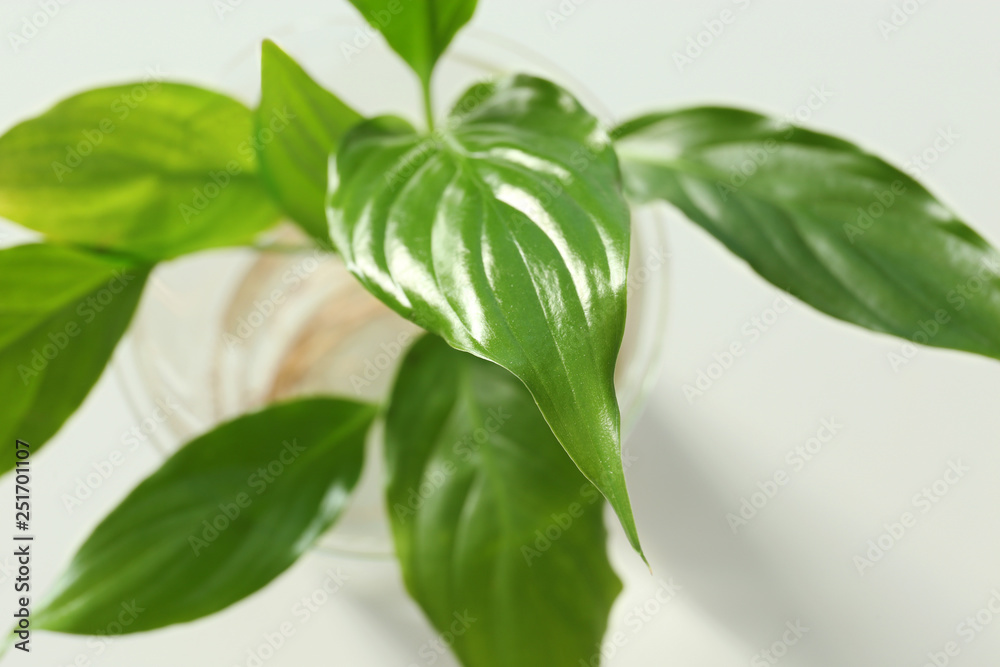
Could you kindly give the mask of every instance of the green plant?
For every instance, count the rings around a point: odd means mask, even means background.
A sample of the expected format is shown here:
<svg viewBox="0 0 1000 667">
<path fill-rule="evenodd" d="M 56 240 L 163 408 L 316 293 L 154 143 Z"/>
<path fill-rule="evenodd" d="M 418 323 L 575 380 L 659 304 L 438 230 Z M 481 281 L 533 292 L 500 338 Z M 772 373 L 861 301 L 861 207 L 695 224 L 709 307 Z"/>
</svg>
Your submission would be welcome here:
<svg viewBox="0 0 1000 667">
<path fill-rule="evenodd" d="M 41 447 L 79 405 L 104 368 L 156 263 L 193 252 L 254 242 L 260 233 L 291 217 L 320 248 L 338 254 L 369 292 L 430 333 L 408 351 L 388 402 L 380 408 L 325 396 L 288 402 L 236 419 L 190 442 L 131 493 L 93 532 L 34 619 L 37 628 L 102 635 L 121 618 L 121 601 L 134 599 L 143 610 L 121 632 L 147 630 L 208 615 L 256 591 L 281 573 L 335 522 L 361 472 L 365 436 L 375 419 L 384 420 L 390 520 L 407 587 L 435 627 L 446 632 L 458 612 L 478 619 L 452 645 L 466 665 L 573 665 L 592 660 L 620 585 L 606 558 L 603 499 L 610 501 L 635 549 L 642 554 L 624 480 L 613 372 L 624 327 L 630 203 L 667 202 L 712 234 L 766 279 L 825 313 L 867 328 L 920 342 L 999 358 L 1000 268 L 996 251 L 909 176 L 846 142 L 736 109 L 702 108 L 647 115 L 608 131 L 564 89 L 535 77 L 517 76 L 476 84 L 461 97 L 448 117 L 435 126 L 429 97 L 435 63 L 476 7 L 471 0 L 352 1 L 368 18 L 390 11 L 381 33 L 418 75 L 427 109 L 427 128 L 419 131 L 399 117 L 363 118 L 268 41 L 263 48 L 261 101 L 256 111 L 215 92 L 179 84 L 145 83 L 85 91 L 0 137 L 0 214 L 44 235 L 45 241 L 0 251 L 0 381 L 7 399 L 0 413 L 0 433 Z M 946 294 L 975 276 L 986 286 L 981 295 L 945 310 Z M 535 534 L 551 526 L 555 514 L 572 520 L 544 553 L 533 547 Z M 490 436 L 473 448 L 451 446 L 479 428 Z M 409 494 L 427 483 L 435 489 L 429 501 L 413 504 Z"/>
</svg>

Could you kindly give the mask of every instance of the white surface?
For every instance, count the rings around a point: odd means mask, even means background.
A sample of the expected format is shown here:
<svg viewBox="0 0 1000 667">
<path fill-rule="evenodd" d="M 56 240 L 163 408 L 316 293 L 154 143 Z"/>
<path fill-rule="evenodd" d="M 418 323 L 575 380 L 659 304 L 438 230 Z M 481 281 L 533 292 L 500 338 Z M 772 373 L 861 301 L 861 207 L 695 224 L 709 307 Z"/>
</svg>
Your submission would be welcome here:
<svg viewBox="0 0 1000 667">
<path fill-rule="evenodd" d="M 629 610 L 651 597 L 657 585 L 617 540 L 616 555 L 629 587 L 616 609 L 612 626 L 630 639 L 607 665 L 752 665 L 755 653 L 780 638 L 786 622 L 800 620 L 810 629 L 780 665 L 920 665 L 951 640 L 962 649 L 950 664 L 986 666 L 1000 657 L 1000 619 L 965 644 L 956 626 L 985 606 L 1000 583 L 1000 456 L 998 452 L 1000 368 L 994 361 L 926 349 L 896 373 L 886 359 L 898 342 L 852 329 L 795 304 L 704 395 L 690 404 L 681 390 L 735 340 L 747 342 L 742 327 L 767 309 L 778 294 L 699 231 L 678 220 L 672 227 L 671 316 L 665 372 L 629 450 L 638 460 L 628 470 L 639 525 L 654 572 L 685 587 L 678 597 L 637 629 Z M 884 39 L 877 22 L 890 17 L 896 1 L 852 0 L 828 3 L 777 0 L 698 2 L 562 0 L 570 16 L 553 30 L 545 12 L 560 10 L 558 0 L 483 0 L 473 24 L 529 45 L 574 74 L 622 118 L 646 109 L 710 102 L 743 105 L 785 115 L 808 101 L 814 86 L 834 92 L 807 124 L 851 138 L 899 164 L 931 146 L 939 130 L 951 127 L 961 138 L 922 176 L 935 192 L 992 241 L 1000 241 L 1000 221 L 996 217 L 1000 52 L 995 33 L 1000 5 L 982 0 L 926 1 L 901 29 Z M 264 665 L 425 665 L 419 649 L 432 635 L 412 603 L 404 602 L 393 565 L 335 561 L 314 555 L 300 563 L 276 585 L 208 621 L 116 641 L 100 653 L 86 639 L 37 634 L 32 656 L 13 656 L 8 664 L 79 665 L 247 665 L 247 652 L 287 620 L 296 631 Z M 36 1 L 5 0 L 0 17 L 0 127 L 5 128 L 79 88 L 138 78 L 151 66 L 172 78 L 212 83 L 229 60 L 284 24 L 350 11 L 341 2 L 244 0 L 221 20 L 210 0 L 174 0 L 169 3 L 69 2 L 16 54 L 7 35 L 40 9 Z M 157 462 L 151 451 L 135 452 L 70 515 L 60 499 L 135 426 L 113 377 L 107 375 L 81 411 L 35 461 L 36 582 L 43 591 L 93 525 Z M 970 471 L 906 533 L 881 561 L 860 577 L 851 560 L 905 511 L 914 509 L 910 498 L 944 474 L 950 460 L 960 460 Z M 782 468 L 790 472 L 791 482 L 734 536 L 724 517 Z M 679 72 L 672 55 L 726 8 L 736 17 L 693 64 Z M 785 461 L 786 452 L 814 435 L 825 417 L 844 424 L 834 439 L 798 473 Z M 352 579 L 304 623 L 291 607 L 322 584 L 325 570 L 338 567 Z M 0 570 L 3 615 L 12 599 L 8 573 Z M 3 481 L 0 497 L 10 497 L 10 481 Z M 332 43 L 329 58 L 342 57 Z"/>
</svg>

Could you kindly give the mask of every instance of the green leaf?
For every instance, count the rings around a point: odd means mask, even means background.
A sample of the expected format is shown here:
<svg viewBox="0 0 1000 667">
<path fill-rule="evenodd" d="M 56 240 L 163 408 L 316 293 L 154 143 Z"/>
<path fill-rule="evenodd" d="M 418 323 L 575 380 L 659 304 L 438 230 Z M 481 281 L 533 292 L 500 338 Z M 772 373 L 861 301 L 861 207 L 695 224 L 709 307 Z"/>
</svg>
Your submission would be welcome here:
<svg viewBox="0 0 1000 667">
<path fill-rule="evenodd" d="M 699 108 L 645 116 L 621 126 L 615 133 L 628 195 L 639 202 L 664 199 L 708 231 L 772 283 L 827 314 L 867 328 L 935 346 L 964 350 L 1000 359 L 1000 255 L 913 178 L 850 143 L 736 109 Z"/>
<path fill-rule="evenodd" d="M 82 402 L 102 373 L 136 308 L 149 268 L 54 245 L 32 244 L 0 250 L 0 394 L 4 399 L 0 411 L 0 438 L 3 442 L 26 441 L 36 450 L 52 437 Z M 13 456 L 0 459 L 0 472 L 13 468 Z"/>
<path fill-rule="evenodd" d="M 255 134 L 252 111 L 228 97 L 196 87 L 154 81 L 92 90 L 64 100 L 40 116 L 17 125 L 0 138 L 0 215 L 59 241 L 107 249 L 153 261 L 207 248 L 247 243 L 277 221 L 278 215 L 257 175 L 256 149 L 262 143 Z"/>
<path fill-rule="evenodd" d="M 588 663 L 598 651 L 612 603 L 622 588 L 607 559 L 602 497 L 567 458 L 522 383 L 498 366 L 454 350 L 435 337 L 427 336 L 415 345 L 404 360 L 392 394 L 386 422 L 386 451 L 389 479 L 387 495 L 395 541 L 407 588 L 439 631 L 454 636 L 453 649 L 466 667 L 574 667 Z"/>
<path fill-rule="evenodd" d="M 289 56 L 270 40 L 265 40 L 262 49 L 262 97 L 255 116 L 258 134 L 286 121 L 289 125 L 260 150 L 261 175 L 276 199 L 296 222 L 312 236 L 328 246 L 329 240 L 325 210 L 328 158 L 346 131 L 361 121 L 362 117 L 333 94 L 321 87 Z"/>
<path fill-rule="evenodd" d="M 419 136 L 403 121 L 388 116 L 367 121 L 347 134 L 338 153 L 329 214 L 333 241 L 350 269 L 370 291 L 404 316 L 444 338 L 454 347 L 498 363 L 525 382 L 556 436 L 586 476 L 609 498 L 634 546 L 639 549 L 620 456 L 620 419 L 612 377 L 624 329 L 630 216 L 619 189 L 617 159 L 597 121 L 563 89 L 540 79 L 520 76 L 473 87 L 458 103 L 446 130 L 427 138 Z"/>
<path fill-rule="evenodd" d="M 376 411 L 371 406 L 321 397 L 279 404 L 220 426 L 187 444 L 144 481 L 96 528 L 77 553 L 48 601 L 36 614 L 34 622 L 41 629 L 81 634 L 108 634 L 111 628 L 127 633 L 143 631 L 200 618 L 220 610 L 257 591 L 293 564 L 338 517 L 361 472 L 365 435 Z"/>
<path fill-rule="evenodd" d="M 457 32 L 471 19 L 476 7 L 476 0 L 349 0 L 375 29 L 380 30 L 392 49 L 405 60 L 427 86 L 436 63 Z"/>
</svg>

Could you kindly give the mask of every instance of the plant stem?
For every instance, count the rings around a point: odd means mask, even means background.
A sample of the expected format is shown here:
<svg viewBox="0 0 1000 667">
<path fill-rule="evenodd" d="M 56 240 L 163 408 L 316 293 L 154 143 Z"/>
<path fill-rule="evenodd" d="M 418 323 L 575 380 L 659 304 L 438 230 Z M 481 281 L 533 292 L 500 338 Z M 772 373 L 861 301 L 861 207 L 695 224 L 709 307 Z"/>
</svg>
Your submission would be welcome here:
<svg viewBox="0 0 1000 667">
<path fill-rule="evenodd" d="M 430 77 L 425 80 L 422 80 L 422 91 L 426 121 L 429 131 L 433 132 L 435 128 Z"/>
</svg>

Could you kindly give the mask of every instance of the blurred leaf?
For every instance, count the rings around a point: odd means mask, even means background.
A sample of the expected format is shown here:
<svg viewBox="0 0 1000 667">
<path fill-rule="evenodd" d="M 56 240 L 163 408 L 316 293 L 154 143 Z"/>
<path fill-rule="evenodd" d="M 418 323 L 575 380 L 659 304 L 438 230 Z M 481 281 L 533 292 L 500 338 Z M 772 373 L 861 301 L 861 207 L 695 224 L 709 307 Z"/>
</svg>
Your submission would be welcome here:
<svg viewBox="0 0 1000 667">
<path fill-rule="evenodd" d="M 52 437 L 83 401 L 102 373 L 136 308 L 149 268 L 54 245 L 32 244 L 0 250 L 0 360 L 0 395 L 4 396 L 0 414 L 0 437 L 3 441 L 26 440 L 36 450 Z M 0 472 L 12 469 L 13 456 L 0 458 Z"/>
<path fill-rule="evenodd" d="M 625 124 L 615 134 L 628 194 L 637 201 L 663 200 L 672 204 L 722 242 L 769 281 L 825 313 L 860 326 L 934 346 L 964 350 L 1000 359 L 1000 255 L 910 176 L 843 140 L 786 125 L 751 112 L 722 108 L 697 108 L 668 113 L 651 114 Z"/>
<path fill-rule="evenodd" d="M 264 145 L 259 155 L 262 178 L 290 216 L 312 236 L 326 246 L 330 245 L 325 210 L 325 200 L 329 156 L 345 132 L 363 119 L 360 115 L 318 84 L 289 56 L 270 40 L 265 40 L 262 49 L 262 98 L 256 113 L 257 134 L 271 130 L 271 126 L 288 120 L 288 128 L 274 134 L 274 140 Z"/>
<path fill-rule="evenodd" d="M 260 145 L 250 110 L 231 98 L 196 87 L 154 81 L 92 90 L 62 101 L 44 114 L 19 124 L 0 137 L 0 215 L 57 240 L 90 247 L 108 249 L 153 261 L 207 248 L 247 243 L 278 220 L 278 213 L 258 177 L 255 151 Z"/>
<path fill-rule="evenodd" d="M 393 391 L 386 424 L 386 450 L 389 474 L 388 501 L 396 547 L 408 589 L 438 630 L 454 640 L 452 648 L 466 667 L 579 667 L 597 654 L 613 601 L 622 588 L 607 559 L 602 497 L 560 448 L 529 393 L 517 379 L 498 366 L 453 349 L 437 338 L 429 335 L 417 343 L 405 358 Z"/>
<path fill-rule="evenodd" d="M 220 610 L 260 589 L 294 563 L 339 516 L 361 472 L 365 436 L 375 412 L 370 406 L 322 397 L 278 404 L 222 425 L 187 444 L 144 481 L 102 521 L 79 550 L 48 601 L 34 616 L 36 626 L 44 629 L 79 634 L 106 634 L 120 626 L 123 633 L 139 632 L 199 618 Z"/>
</svg>

